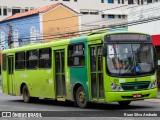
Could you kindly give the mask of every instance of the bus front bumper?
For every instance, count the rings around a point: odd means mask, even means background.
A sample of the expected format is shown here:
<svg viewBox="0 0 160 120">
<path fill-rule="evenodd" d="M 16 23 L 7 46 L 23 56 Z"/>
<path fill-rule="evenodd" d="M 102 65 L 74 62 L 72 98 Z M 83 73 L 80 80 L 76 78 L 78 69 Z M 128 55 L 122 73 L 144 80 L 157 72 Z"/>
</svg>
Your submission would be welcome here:
<svg viewBox="0 0 160 120">
<path fill-rule="evenodd" d="M 140 100 L 152 98 L 156 98 L 158 93 L 158 92 L 157 88 L 153 88 L 155 89 L 144 90 L 142 91 L 138 91 L 124 92 L 125 91 L 119 92 L 113 92 L 115 91 L 111 92 L 106 92 L 105 94 L 106 98 L 105 96 L 105 102 L 110 102 L 125 101 L 131 101 Z M 134 96 L 138 95 L 137 96 L 137 97 Z"/>
</svg>

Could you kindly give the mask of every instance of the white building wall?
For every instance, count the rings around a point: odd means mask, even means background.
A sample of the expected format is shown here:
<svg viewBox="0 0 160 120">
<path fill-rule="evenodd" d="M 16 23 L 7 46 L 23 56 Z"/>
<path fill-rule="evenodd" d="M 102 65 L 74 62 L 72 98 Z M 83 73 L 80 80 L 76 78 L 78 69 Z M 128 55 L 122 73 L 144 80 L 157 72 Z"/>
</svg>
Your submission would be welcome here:
<svg viewBox="0 0 160 120">
<path fill-rule="evenodd" d="M 154 17 L 160 17 L 160 2 L 158 2 L 150 4 L 137 7 L 130 8 L 128 14 L 128 21 L 131 22 L 142 20 L 146 20 Z M 149 22 L 135 25 L 129 26 L 128 25 L 128 30 L 135 31 L 145 32 L 150 34 L 153 35 L 160 34 L 160 27 L 159 29 L 160 24 L 160 20 L 156 20 L 156 21 Z"/>
<path fill-rule="evenodd" d="M 130 26 L 129 25 L 128 30 L 132 31 L 136 31 L 148 33 L 152 35 L 160 34 L 160 26 L 159 28 L 160 24 L 160 20 L 158 20 L 156 21 L 150 22 L 136 25 Z"/>
</svg>

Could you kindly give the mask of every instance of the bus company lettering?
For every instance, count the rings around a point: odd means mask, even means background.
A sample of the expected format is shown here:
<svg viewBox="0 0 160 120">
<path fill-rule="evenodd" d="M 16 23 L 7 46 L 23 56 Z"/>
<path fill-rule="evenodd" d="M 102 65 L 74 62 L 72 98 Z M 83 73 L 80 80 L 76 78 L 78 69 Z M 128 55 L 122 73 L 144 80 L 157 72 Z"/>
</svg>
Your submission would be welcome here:
<svg viewBox="0 0 160 120">
<path fill-rule="evenodd" d="M 28 78 L 28 75 L 26 74 L 20 74 L 20 77 L 23 78 Z"/>
<path fill-rule="evenodd" d="M 32 112 L 22 113 L 12 112 L 12 116 L 10 117 L 42 117 L 41 113 L 30 113 Z"/>
</svg>

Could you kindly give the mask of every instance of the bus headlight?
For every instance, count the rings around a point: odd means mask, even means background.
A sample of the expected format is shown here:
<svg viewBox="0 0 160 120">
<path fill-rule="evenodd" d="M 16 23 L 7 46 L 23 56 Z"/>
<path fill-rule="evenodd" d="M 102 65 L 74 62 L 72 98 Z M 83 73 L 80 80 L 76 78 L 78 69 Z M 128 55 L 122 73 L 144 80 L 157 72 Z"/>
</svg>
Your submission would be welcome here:
<svg viewBox="0 0 160 120">
<path fill-rule="evenodd" d="M 118 85 L 111 82 L 110 85 L 113 91 L 124 91 L 122 87 Z"/>
<path fill-rule="evenodd" d="M 154 81 L 149 85 L 148 89 L 155 88 L 157 87 L 157 81 L 156 80 Z"/>
</svg>

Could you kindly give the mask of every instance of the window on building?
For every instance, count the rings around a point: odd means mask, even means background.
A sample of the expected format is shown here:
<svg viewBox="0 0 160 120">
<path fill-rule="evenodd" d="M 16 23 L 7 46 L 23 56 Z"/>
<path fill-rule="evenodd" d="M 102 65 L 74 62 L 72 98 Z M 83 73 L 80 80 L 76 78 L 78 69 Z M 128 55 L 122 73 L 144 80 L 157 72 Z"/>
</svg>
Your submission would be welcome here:
<svg viewBox="0 0 160 120">
<path fill-rule="evenodd" d="M 25 52 L 19 52 L 15 54 L 15 69 L 19 70 L 17 69 L 21 70 L 19 69 L 25 69 Z"/>
<path fill-rule="evenodd" d="M 104 3 L 104 0 L 101 0 L 101 3 Z"/>
<path fill-rule="evenodd" d="M 133 4 L 134 1 L 132 0 L 128 0 L 128 4 Z M 142 1 L 143 1 L 144 0 L 142 0 Z"/>
<path fill-rule="evenodd" d="M 40 49 L 39 52 L 39 68 L 51 68 L 51 48 L 47 48 L 43 49 Z"/>
<path fill-rule="evenodd" d="M 20 13 L 20 8 L 13 8 L 12 11 L 12 15 L 17 14 L 15 13 Z"/>
<path fill-rule="evenodd" d="M 35 7 L 30 7 L 30 10 L 33 10 L 34 8 Z"/>
<path fill-rule="evenodd" d="M 4 70 L 5 72 L 6 68 L 6 54 L 3 54 L 2 57 L 2 70 Z"/>
<path fill-rule="evenodd" d="M 25 7 L 25 12 L 26 12 L 30 9 L 28 7 Z"/>
<path fill-rule="evenodd" d="M 29 69 L 37 69 L 38 67 L 38 51 L 37 50 L 33 50 L 31 51 L 27 51 L 26 54 L 26 68 Z"/>
<path fill-rule="evenodd" d="M 120 4 L 120 0 L 118 0 L 118 4 Z"/>
<path fill-rule="evenodd" d="M 65 1 L 71 1 L 69 0 L 62 0 Z"/>
<path fill-rule="evenodd" d="M 141 4 L 142 6 L 144 1 L 142 0 L 141 0 Z"/>
<path fill-rule="evenodd" d="M 124 0 L 122 0 L 122 4 L 124 4 Z"/>
<path fill-rule="evenodd" d="M 74 2 L 77 2 L 77 0 L 74 0 Z"/>
<path fill-rule="evenodd" d="M 121 19 L 121 15 L 118 15 L 118 18 Z"/>
<path fill-rule="evenodd" d="M 147 0 L 147 3 L 152 3 L 152 0 Z"/>
<path fill-rule="evenodd" d="M 6 16 L 7 14 L 7 7 L 3 7 L 3 15 Z"/>
<path fill-rule="evenodd" d="M 78 44 L 74 45 L 70 45 L 68 48 L 68 66 L 84 66 L 85 57 L 84 56 L 84 44 Z"/>
<path fill-rule="evenodd" d="M 102 18 L 105 18 L 105 16 L 106 15 L 102 14 Z"/>
<path fill-rule="evenodd" d="M 1 7 L 0 6 L 0 15 L 2 15 L 1 11 L 2 12 Z"/>
<path fill-rule="evenodd" d="M 100 13 L 96 12 L 90 12 L 91 15 L 98 15 Z"/>
<path fill-rule="evenodd" d="M 108 3 L 114 3 L 114 0 L 108 0 Z"/>
<path fill-rule="evenodd" d="M 125 19 L 127 17 L 124 15 L 122 15 L 122 19 Z"/>
<path fill-rule="evenodd" d="M 36 42 L 36 28 L 35 27 L 31 27 L 30 32 L 30 42 L 32 43 Z"/>
<path fill-rule="evenodd" d="M 82 12 L 80 13 L 85 15 L 90 13 L 86 11 L 87 12 Z"/>
<path fill-rule="evenodd" d="M 113 18 L 111 19 L 115 18 L 115 15 L 108 15 L 108 18 Z"/>
</svg>

